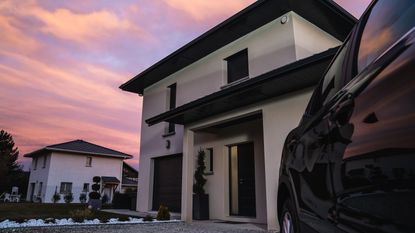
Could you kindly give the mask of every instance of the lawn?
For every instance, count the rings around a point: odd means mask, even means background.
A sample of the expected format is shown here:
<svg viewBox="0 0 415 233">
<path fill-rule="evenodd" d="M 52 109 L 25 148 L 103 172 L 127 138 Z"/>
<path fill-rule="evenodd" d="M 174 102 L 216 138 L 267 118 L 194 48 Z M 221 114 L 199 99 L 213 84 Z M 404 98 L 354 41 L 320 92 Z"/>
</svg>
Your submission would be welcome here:
<svg viewBox="0 0 415 233">
<path fill-rule="evenodd" d="M 27 219 L 45 219 L 52 218 L 56 219 L 71 218 L 72 216 L 72 212 L 76 210 L 85 210 L 88 206 L 84 204 L 51 204 L 29 203 L 0 203 L 0 222 L 7 219 L 21 222 Z M 94 211 L 92 217 L 105 221 L 111 218 L 118 218 L 121 220 L 128 220 L 129 216 L 99 211 Z"/>
</svg>

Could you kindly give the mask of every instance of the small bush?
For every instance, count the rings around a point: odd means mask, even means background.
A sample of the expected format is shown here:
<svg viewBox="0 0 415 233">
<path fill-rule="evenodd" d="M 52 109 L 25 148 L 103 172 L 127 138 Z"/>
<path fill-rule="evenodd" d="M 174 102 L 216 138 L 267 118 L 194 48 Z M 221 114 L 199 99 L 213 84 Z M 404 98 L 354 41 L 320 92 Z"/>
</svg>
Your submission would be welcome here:
<svg viewBox="0 0 415 233">
<path fill-rule="evenodd" d="M 153 217 L 150 215 L 146 215 L 143 219 L 143 221 L 148 222 L 152 222 L 153 221 Z"/>
<path fill-rule="evenodd" d="M 92 199 L 100 199 L 100 197 L 101 197 L 99 193 L 95 192 L 90 192 L 89 194 L 89 198 Z"/>
<path fill-rule="evenodd" d="M 73 221 L 76 222 L 81 223 L 85 221 L 83 220 L 91 219 L 95 216 L 94 215 L 92 211 L 86 208 L 87 209 L 82 209 L 74 210 L 70 212 L 70 215 Z"/>
<path fill-rule="evenodd" d="M 160 205 L 157 215 L 156 219 L 159 220 L 170 220 L 170 213 L 167 206 L 161 205 Z"/>
<path fill-rule="evenodd" d="M 100 185 L 98 184 L 92 184 L 92 190 L 94 190 L 96 192 L 100 190 Z"/>
<path fill-rule="evenodd" d="M 95 183 L 99 183 L 101 181 L 101 177 L 97 176 L 94 176 L 93 179 L 94 184 Z"/>
<path fill-rule="evenodd" d="M 44 221 L 46 224 L 55 223 L 55 219 L 53 218 L 46 218 Z"/>
<path fill-rule="evenodd" d="M 118 220 L 123 222 L 128 221 L 129 221 L 130 217 L 128 216 L 120 216 L 118 219 Z"/>
<path fill-rule="evenodd" d="M 86 193 L 81 193 L 79 197 L 80 202 L 82 203 L 86 203 L 87 197 Z"/>
<path fill-rule="evenodd" d="M 74 198 L 73 199 L 73 194 L 72 193 L 68 193 L 64 195 L 64 199 L 65 203 L 71 203 L 72 202 Z"/>
<path fill-rule="evenodd" d="M 61 195 L 58 193 L 56 191 L 52 197 L 52 202 L 55 203 L 59 202 L 61 199 Z"/>
</svg>

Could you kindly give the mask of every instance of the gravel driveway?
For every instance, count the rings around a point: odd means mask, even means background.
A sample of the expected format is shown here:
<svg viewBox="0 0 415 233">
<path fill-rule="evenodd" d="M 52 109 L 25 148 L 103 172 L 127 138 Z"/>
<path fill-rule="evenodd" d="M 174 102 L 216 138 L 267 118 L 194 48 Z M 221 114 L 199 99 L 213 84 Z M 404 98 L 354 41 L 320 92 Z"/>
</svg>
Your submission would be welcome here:
<svg viewBox="0 0 415 233">
<path fill-rule="evenodd" d="M 169 223 L 147 224 L 111 225 L 89 226 L 67 226 L 45 227 L 30 228 L 10 229 L 0 229 L 0 233 L 6 232 L 23 233 L 72 233 L 76 232 L 91 233 L 113 233 L 117 232 L 124 233 L 156 233 L 160 232 L 185 233 L 230 233 L 234 232 L 249 233 L 255 233 L 266 232 L 263 228 L 265 227 L 249 224 L 230 224 L 210 222 L 197 222 L 190 224 L 181 223 L 181 222 L 179 223 Z"/>
</svg>

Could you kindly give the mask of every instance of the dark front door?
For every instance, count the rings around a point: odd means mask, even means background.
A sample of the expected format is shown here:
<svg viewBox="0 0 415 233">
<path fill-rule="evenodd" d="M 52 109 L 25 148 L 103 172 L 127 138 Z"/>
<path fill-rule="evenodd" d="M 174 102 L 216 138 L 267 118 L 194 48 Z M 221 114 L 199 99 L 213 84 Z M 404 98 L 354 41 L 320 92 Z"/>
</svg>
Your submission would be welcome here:
<svg viewBox="0 0 415 233">
<path fill-rule="evenodd" d="M 256 216 L 255 179 L 254 143 L 243 143 L 245 144 L 234 145 L 229 147 L 230 167 L 229 171 L 230 179 L 230 211 L 231 215 L 245 216 L 254 217 Z"/>
<path fill-rule="evenodd" d="M 168 207 L 170 211 L 175 212 L 181 212 L 181 202 L 182 168 L 182 154 L 177 154 L 154 159 L 154 176 L 153 197 L 153 201 L 152 210 L 158 210 L 160 205 L 162 204 Z"/>
</svg>

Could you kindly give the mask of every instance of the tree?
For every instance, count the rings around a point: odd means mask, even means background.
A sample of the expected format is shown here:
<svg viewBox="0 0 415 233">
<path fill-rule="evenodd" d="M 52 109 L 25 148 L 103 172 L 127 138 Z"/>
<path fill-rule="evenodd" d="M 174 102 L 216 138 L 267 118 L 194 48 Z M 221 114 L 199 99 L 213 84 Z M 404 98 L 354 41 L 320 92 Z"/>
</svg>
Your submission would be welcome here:
<svg viewBox="0 0 415 233">
<path fill-rule="evenodd" d="M 14 142 L 13 138 L 10 134 L 3 130 L 1 130 L 0 133 L 0 194 L 6 191 L 10 191 L 14 183 L 15 182 L 20 179 L 23 173 L 22 169 L 17 160 L 18 159 L 19 151 Z"/>
</svg>

